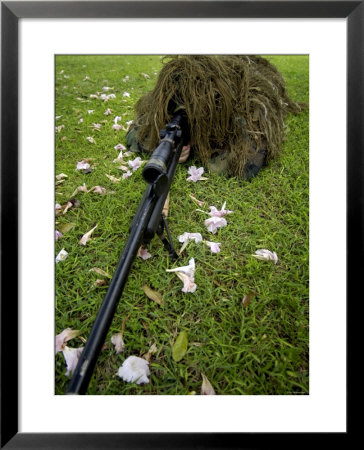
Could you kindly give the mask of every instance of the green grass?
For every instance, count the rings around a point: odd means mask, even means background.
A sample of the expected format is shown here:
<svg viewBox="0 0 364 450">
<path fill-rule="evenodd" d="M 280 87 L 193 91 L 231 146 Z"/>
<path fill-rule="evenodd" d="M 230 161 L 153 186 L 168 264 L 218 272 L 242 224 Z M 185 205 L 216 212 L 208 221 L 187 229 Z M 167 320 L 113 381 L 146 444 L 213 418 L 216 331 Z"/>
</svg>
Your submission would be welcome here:
<svg viewBox="0 0 364 450">
<path fill-rule="evenodd" d="M 309 195 L 308 186 L 308 111 L 287 118 L 287 135 L 280 157 L 271 163 L 251 182 L 209 174 L 207 181 L 192 183 L 186 181 L 188 167 L 199 162 L 194 161 L 179 165 L 171 190 L 169 224 L 177 247 L 177 236 L 185 232 L 200 232 L 206 240 L 221 242 L 221 253 L 213 255 L 205 245 L 191 243 L 174 266 L 159 241 L 156 237 L 148 248 L 153 257 L 145 261 L 136 258 L 108 335 L 106 348 L 102 351 L 88 390 L 89 394 L 131 394 L 182 395 L 200 391 L 204 372 L 218 395 L 308 394 L 309 386 L 308 215 Z M 56 225 L 72 222 L 77 225 L 55 243 L 55 253 L 65 248 L 69 254 L 66 260 L 56 265 L 55 325 L 57 334 L 67 327 L 80 330 L 86 340 L 108 286 L 95 287 L 93 283 L 100 276 L 88 270 L 98 267 L 112 274 L 128 237 L 129 224 L 145 189 L 140 169 L 130 178 L 113 185 L 106 177 L 106 173 L 120 178 L 121 172 L 113 162 L 119 153 L 113 146 L 125 142 L 125 132 L 111 130 L 115 115 L 123 116 L 122 123 L 133 119 L 133 106 L 139 97 L 153 87 L 161 64 L 159 56 L 57 56 L 56 61 L 56 104 L 57 126 L 65 125 L 56 135 L 55 174 L 64 173 L 69 177 L 56 188 L 55 202 L 64 204 L 76 188 L 84 183 L 90 188 L 98 184 L 116 193 L 103 196 L 92 193 L 77 193 L 81 206 L 56 217 Z M 293 100 L 308 102 L 308 56 L 268 56 L 283 74 Z M 125 358 L 131 355 L 143 356 L 154 342 L 158 349 L 150 360 L 151 382 L 145 385 L 124 382 L 115 375 Z M 224 201 L 233 213 L 227 216 L 228 225 L 213 235 L 207 232 L 203 222 L 207 216 L 197 210 L 188 193 L 206 202 L 205 211 L 210 204 L 220 208 Z M 197 290 L 194 294 L 181 292 L 182 283 L 175 274 L 165 272 L 167 268 L 185 265 L 191 257 L 195 257 Z M 56 394 L 64 394 L 69 382 L 62 353 L 57 353 L 56 362 Z M 181 361 L 175 362 L 172 357 L 172 346 L 181 330 L 186 330 L 189 342 L 187 352 Z M 125 351 L 116 356 L 109 337 L 120 330 L 122 322 L 129 314 L 124 333 Z M 259 261 L 251 256 L 258 248 L 267 248 L 278 253 L 279 263 Z M 163 295 L 164 304 L 160 306 L 146 297 L 141 288 L 145 282 Z M 106 103 L 88 96 L 102 90 L 103 85 L 113 87 L 116 98 Z M 94 158 L 95 169 L 89 175 L 75 170 L 76 163 L 84 158 Z M 81 246 L 78 239 L 95 225 L 99 224 L 87 246 Z M 256 297 L 248 307 L 242 305 L 243 298 L 250 291 L 256 292 Z M 71 348 L 83 345 L 81 339 L 77 338 L 68 343 Z M 93 131 L 92 123 L 102 123 L 101 131 Z M 93 136 L 97 144 L 87 142 L 86 136 Z M 112 108 L 113 115 L 104 116 L 106 108 Z M 124 91 L 130 92 L 130 97 L 122 97 Z M 147 80 L 141 73 L 151 76 Z M 130 80 L 122 81 L 127 74 Z"/>
</svg>

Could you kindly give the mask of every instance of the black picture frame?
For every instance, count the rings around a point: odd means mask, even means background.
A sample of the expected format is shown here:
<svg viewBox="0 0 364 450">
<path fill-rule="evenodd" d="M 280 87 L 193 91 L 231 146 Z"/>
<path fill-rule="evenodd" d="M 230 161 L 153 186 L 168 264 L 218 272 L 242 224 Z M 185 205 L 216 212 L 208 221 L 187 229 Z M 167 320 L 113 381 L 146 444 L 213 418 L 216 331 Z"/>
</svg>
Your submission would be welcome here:
<svg viewBox="0 0 364 450">
<path fill-rule="evenodd" d="M 13 342 L 18 334 L 18 221 L 18 24 L 20 18 L 177 18 L 347 18 L 347 228 L 347 302 L 362 290 L 359 282 L 363 275 L 363 215 L 364 193 L 363 185 L 364 161 L 363 154 L 364 138 L 364 1 L 169 1 L 98 1 L 86 2 L 80 1 L 28 2 L 6 1 L 1 3 L 1 376 L 1 448 L 12 449 L 69 449 L 129 449 L 150 448 L 154 449 L 211 448 L 271 448 L 269 442 L 279 434 L 233 433 L 67 433 L 18 433 L 18 353 L 5 344 L 5 336 L 11 332 Z M 281 448 L 298 441 L 297 434 L 279 435 Z M 300 436 L 300 446 L 313 436 L 309 432 Z M 335 439 L 348 437 L 349 427 L 347 433 L 340 433 Z M 315 433 L 315 441 L 321 440 L 319 435 Z"/>
</svg>

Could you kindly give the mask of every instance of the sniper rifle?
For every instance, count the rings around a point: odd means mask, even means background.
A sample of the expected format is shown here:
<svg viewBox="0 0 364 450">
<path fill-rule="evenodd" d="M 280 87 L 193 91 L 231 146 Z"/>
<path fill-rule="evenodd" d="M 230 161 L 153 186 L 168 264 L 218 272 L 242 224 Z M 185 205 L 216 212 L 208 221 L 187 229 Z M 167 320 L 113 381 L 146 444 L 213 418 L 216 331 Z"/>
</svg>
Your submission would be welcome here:
<svg viewBox="0 0 364 450">
<path fill-rule="evenodd" d="M 166 126 L 160 133 L 161 140 L 143 169 L 143 178 L 148 184 L 139 206 L 130 226 L 128 239 L 121 256 L 117 267 L 84 348 L 81 354 L 68 388 L 67 394 L 80 395 L 85 394 L 95 367 L 125 285 L 129 273 L 140 246 L 148 244 L 156 234 L 162 241 L 171 258 L 175 261 L 177 257 L 166 220 L 162 212 L 176 169 L 183 145 L 187 143 L 186 118 L 183 112 L 177 112 Z M 167 237 L 163 234 L 166 230 Z"/>
</svg>

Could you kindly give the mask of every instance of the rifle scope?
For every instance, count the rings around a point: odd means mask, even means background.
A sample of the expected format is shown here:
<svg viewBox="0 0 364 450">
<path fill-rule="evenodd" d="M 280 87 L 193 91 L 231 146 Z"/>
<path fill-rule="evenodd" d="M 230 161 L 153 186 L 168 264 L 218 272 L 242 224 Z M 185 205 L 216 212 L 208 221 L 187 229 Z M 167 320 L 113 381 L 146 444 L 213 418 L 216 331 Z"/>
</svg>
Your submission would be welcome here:
<svg viewBox="0 0 364 450">
<path fill-rule="evenodd" d="M 161 139 L 159 144 L 153 152 L 150 159 L 144 167 L 142 174 L 145 181 L 151 184 L 156 182 L 160 176 L 167 173 L 168 164 L 172 154 L 180 142 L 182 135 L 181 125 L 182 119 L 182 114 L 175 114 L 172 119 L 171 122 L 167 124 L 165 129 L 161 130 L 160 135 Z"/>
</svg>

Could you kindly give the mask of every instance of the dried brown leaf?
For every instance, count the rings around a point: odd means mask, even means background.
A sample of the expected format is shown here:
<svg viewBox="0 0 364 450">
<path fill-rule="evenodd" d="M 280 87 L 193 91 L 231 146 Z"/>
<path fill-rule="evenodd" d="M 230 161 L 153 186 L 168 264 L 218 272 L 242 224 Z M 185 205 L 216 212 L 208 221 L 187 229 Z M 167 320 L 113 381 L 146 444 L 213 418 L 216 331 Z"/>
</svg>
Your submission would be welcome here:
<svg viewBox="0 0 364 450">
<path fill-rule="evenodd" d="M 201 391 L 201 395 L 216 395 L 216 394 L 210 382 L 206 376 L 202 373 L 201 373 L 203 381 L 202 384 Z"/>
<path fill-rule="evenodd" d="M 204 206 L 205 202 L 199 200 L 191 194 L 189 195 L 192 200 L 199 206 L 201 207 Z"/>
<path fill-rule="evenodd" d="M 161 305 L 163 304 L 163 300 L 162 295 L 158 292 L 150 288 L 148 285 L 144 284 L 142 287 L 142 288 L 144 292 L 147 296 L 150 299 L 154 301 L 158 304 Z"/>
<path fill-rule="evenodd" d="M 249 293 L 245 295 L 242 301 L 243 305 L 244 306 L 246 307 L 251 303 L 255 296 L 255 293 L 253 292 L 249 292 Z"/>
<path fill-rule="evenodd" d="M 142 356 L 143 358 L 149 362 L 150 362 L 151 356 L 155 353 L 157 352 L 157 347 L 155 343 L 153 344 L 152 344 L 147 353 Z"/>
<path fill-rule="evenodd" d="M 98 274 L 106 277 L 111 278 L 111 275 L 109 274 L 105 271 L 97 267 L 95 267 L 91 269 L 90 268 L 89 272 L 94 272 L 98 273 Z"/>
<path fill-rule="evenodd" d="M 68 232 L 74 227 L 76 226 L 76 224 L 71 222 L 69 223 L 60 224 L 58 227 L 58 230 L 63 234 L 67 233 Z"/>
</svg>

